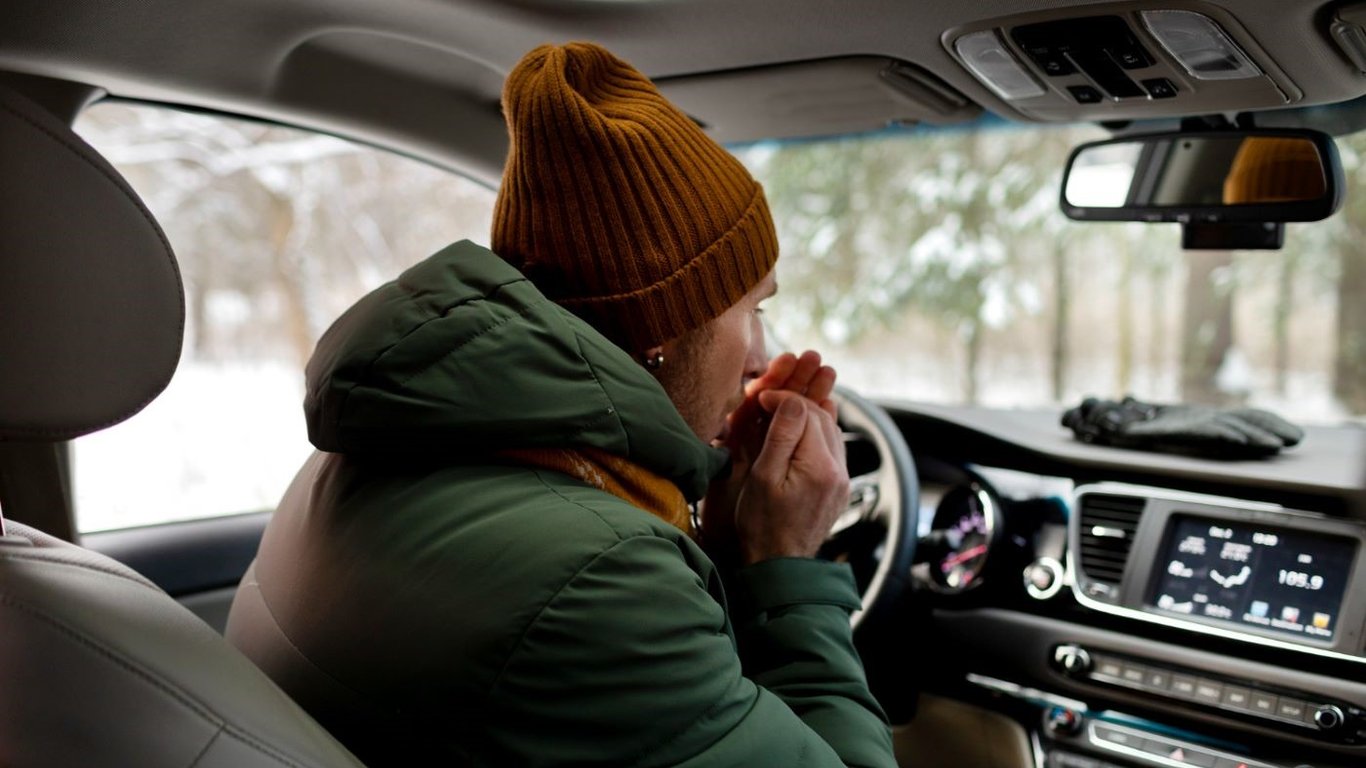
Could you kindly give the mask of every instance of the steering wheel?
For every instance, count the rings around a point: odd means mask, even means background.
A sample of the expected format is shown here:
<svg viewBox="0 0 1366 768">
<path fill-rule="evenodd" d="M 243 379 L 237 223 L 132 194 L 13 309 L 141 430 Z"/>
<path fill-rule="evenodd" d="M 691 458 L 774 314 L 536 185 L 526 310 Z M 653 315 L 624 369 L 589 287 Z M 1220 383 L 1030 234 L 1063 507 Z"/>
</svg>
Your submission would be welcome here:
<svg viewBox="0 0 1366 768">
<path fill-rule="evenodd" d="M 847 510 L 838 518 L 820 552 L 823 558 L 851 564 L 862 598 L 862 609 L 853 613 L 851 621 L 856 630 L 874 611 L 894 604 L 898 595 L 907 587 L 917 539 L 919 504 L 919 486 L 914 461 L 903 436 L 885 409 L 845 388 L 838 386 L 832 396 L 838 406 L 840 423 L 844 431 L 850 477 L 850 498 Z"/>
</svg>

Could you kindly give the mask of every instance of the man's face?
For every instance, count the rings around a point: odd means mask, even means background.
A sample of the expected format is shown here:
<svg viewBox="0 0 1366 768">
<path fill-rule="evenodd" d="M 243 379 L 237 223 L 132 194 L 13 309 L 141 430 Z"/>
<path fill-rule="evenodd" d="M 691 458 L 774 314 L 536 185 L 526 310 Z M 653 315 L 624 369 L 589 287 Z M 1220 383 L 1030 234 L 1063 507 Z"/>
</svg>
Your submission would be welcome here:
<svg viewBox="0 0 1366 768">
<path fill-rule="evenodd" d="M 775 275 L 771 272 L 738 302 L 711 322 L 665 345 L 665 363 L 658 373 L 660 382 L 687 423 L 701 440 L 710 442 L 723 435 L 726 416 L 742 403 L 744 384 L 764 373 L 767 363 L 760 304 L 777 292 Z"/>
</svg>

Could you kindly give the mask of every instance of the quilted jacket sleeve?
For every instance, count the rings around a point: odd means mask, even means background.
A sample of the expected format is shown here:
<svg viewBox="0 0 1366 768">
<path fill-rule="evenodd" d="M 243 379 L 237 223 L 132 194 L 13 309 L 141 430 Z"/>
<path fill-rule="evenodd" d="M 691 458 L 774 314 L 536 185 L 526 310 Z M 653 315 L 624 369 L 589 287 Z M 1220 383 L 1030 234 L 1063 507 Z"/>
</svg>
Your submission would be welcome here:
<svg viewBox="0 0 1366 768">
<path fill-rule="evenodd" d="M 746 678 L 724 610 L 674 542 L 652 535 L 624 539 L 586 564 L 540 611 L 508 660 L 490 695 L 491 721 L 504 731 L 487 734 L 494 753 L 483 757 L 493 764 L 655 766 L 895 766 L 886 720 L 868 690 L 851 638 L 847 612 L 858 604 L 850 574 L 842 566 L 806 560 L 776 560 L 741 571 L 738 596 L 746 614 L 740 642 L 750 662 Z"/>
</svg>

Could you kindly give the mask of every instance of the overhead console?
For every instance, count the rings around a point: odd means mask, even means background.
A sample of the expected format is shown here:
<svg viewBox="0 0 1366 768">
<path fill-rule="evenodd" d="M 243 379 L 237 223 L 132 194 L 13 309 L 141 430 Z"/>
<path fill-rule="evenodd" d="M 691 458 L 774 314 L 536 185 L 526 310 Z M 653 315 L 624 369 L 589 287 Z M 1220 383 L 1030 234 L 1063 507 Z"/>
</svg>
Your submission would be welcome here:
<svg viewBox="0 0 1366 768">
<path fill-rule="evenodd" d="M 1049 11 L 988 21 L 951 29 L 943 34 L 942 43 L 974 77 L 1025 117 L 1048 121 L 1129 119 L 1276 108 L 1300 102 L 1302 93 L 1229 14 L 1215 6 L 1180 1 L 1165 3 L 1128 3 L 1088 8 L 1092 15 L 1077 18 L 1074 10 Z"/>
</svg>

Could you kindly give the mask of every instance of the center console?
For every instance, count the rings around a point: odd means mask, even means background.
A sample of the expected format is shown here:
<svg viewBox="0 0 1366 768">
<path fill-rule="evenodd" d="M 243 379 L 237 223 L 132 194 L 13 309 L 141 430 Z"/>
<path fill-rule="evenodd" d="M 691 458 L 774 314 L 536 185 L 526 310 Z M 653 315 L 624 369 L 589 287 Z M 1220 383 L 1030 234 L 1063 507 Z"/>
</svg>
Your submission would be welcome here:
<svg viewBox="0 0 1366 768">
<path fill-rule="evenodd" d="M 1076 602 L 1091 610 L 1160 626 L 1168 643 L 1087 641 L 1082 634 L 1048 646 L 1048 666 L 1077 685 L 1064 687 L 1153 713 L 1170 713 L 1179 722 L 1221 724 L 1208 730 L 1173 732 L 1166 723 L 1131 722 L 1092 710 L 1055 706 L 1045 715 L 1043 731 L 1051 736 L 1047 764 L 1061 768 L 1100 768 L 1111 765 L 1194 765 L 1227 768 L 1294 765 L 1311 762 L 1294 758 L 1310 754 L 1362 757 L 1366 743 L 1366 607 L 1366 527 L 1357 522 L 1269 504 L 1151 488 L 1105 483 L 1077 488 L 1069 521 L 1067 574 Z M 1228 655 L 1178 652 L 1171 646 L 1183 632 L 1191 632 L 1189 648 L 1210 647 L 1196 636 L 1220 637 Z M 1281 743 L 1276 759 L 1257 762 L 1247 740 Z M 1337 680 L 1295 671 L 1326 665 L 1348 672 Z M 1234 646 L 1248 643 L 1246 658 Z"/>
<path fill-rule="evenodd" d="M 1134 657 L 1088 650 L 1078 645 L 1064 643 L 1053 650 L 1053 664 L 1066 675 L 1105 686 L 1116 686 L 1200 707 L 1270 728 L 1283 728 L 1299 734 L 1310 734 L 1349 745 L 1366 744 L 1366 711 L 1352 702 L 1328 697 L 1316 692 L 1271 686 L 1260 681 L 1215 674 Z"/>
<path fill-rule="evenodd" d="M 1366 678 L 1366 567 L 1362 563 L 1366 530 L 1358 523 L 1267 504 L 1112 484 L 1079 487 L 1069 530 L 1069 562 L 1075 598 L 1090 609 L 1294 652 L 1355 661 Z"/>
</svg>

